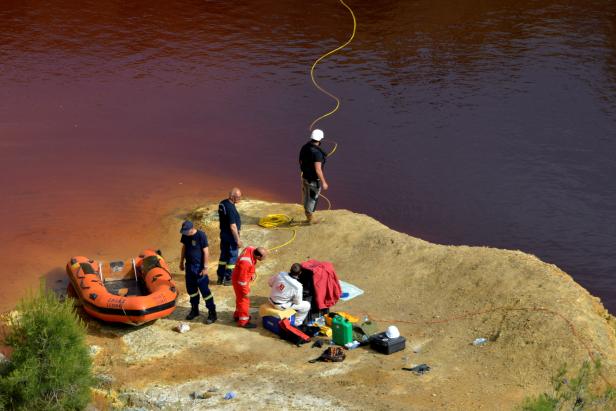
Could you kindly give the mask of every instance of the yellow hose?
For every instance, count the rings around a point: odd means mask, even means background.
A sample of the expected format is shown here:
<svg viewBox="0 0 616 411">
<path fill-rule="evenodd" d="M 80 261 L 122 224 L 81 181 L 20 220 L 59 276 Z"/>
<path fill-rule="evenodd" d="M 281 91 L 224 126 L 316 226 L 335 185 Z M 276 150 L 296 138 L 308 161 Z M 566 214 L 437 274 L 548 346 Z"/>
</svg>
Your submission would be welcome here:
<svg viewBox="0 0 616 411">
<path fill-rule="evenodd" d="M 342 5 L 347 8 L 353 20 L 353 30 L 348 40 L 343 44 L 319 57 L 313 64 L 311 67 L 310 72 L 311 81 L 317 89 L 335 100 L 336 103 L 334 108 L 328 112 L 318 117 L 312 121 L 309 127 L 309 131 L 311 131 L 317 122 L 335 113 L 340 108 L 340 100 L 337 96 L 320 86 L 316 80 L 314 72 L 317 65 L 324 59 L 343 49 L 351 43 L 355 37 L 357 26 L 357 21 L 352 9 L 342 0 L 339 0 Z M 330 140 L 334 145 L 333 149 L 327 154 L 327 158 L 334 154 L 339 144 Z M 332 205 L 330 200 L 322 194 L 319 195 L 328 203 L 327 210 L 331 210 Z"/>
<path fill-rule="evenodd" d="M 318 117 L 310 123 L 309 130 L 311 131 L 316 123 L 334 113 L 339 109 L 340 103 L 339 98 L 322 87 L 317 82 L 314 75 L 314 71 L 318 63 L 325 58 L 341 50 L 351 43 L 355 36 L 357 24 L 355 16 L 352 10 L 343 0 L 339 0 L 342 5 L 347 8 L 351 15 L 353 20 L 353 27 L 352 34 L 346 42 L 338 47 L 324 54 L 315 61 L 311 67 L 310 74 L 312 82 L 316 88 L 333 99 L 334 99 L 336 103 L 334 108 L 330 111 Z M 332 154 L 335 150 L 335 147 L 332 151 Z"/>
<path fill-rule="evenodd" d="M 265 228 L 275 228 L 280 226 L 291 222 L 291 218 L 284 214 L 271 214 L 264 217 L 259 220 L 258 225 Z"/>
<path fill-rule="evenodd" d="M 288 227 L 280 227 L 291 223 L 292 219 L 288 216 L 284 214 L 270 214 L 260 219 L 258 223 L 259 226 L 269 229 L 282 230 L 288 230 L 292 231 L 292 235 L 291 239 L 284 243 L 274 247 L 268 249 L 271 251 L 282 248 L 291 243 L 295 240 L 296 236 L 296 230 L 292 228 Z"/>
<path fill-rule="evenodd" d="M 340 102 L 339 98 L 319 85 L 314 74 L 316 66 L 324 59 L 343 49 L 351 43 L 355 37 L 357 25 L 356 18 L 352 10 L 343 0 L 339 0 L 342 5 L 347 8 L 350 13 L 353 20 L 353 29 L 350 37 L 345 43 L 322 55 L 312 64 L 310 71 L 311 81 L 318 90 L 335 100 L 336 103 L 334 108 L 328 112 L 318 117 L 311 122 L 309 129 L 311 131 L 317 122 L 335 113 L 340 108 Z M 281 230 L 289 230 L 293 233 L 291 239 L 284 243 L 269 249 L 271 251 L 284 247 L 292 243 L 296 237 L 296 230 L 290 227 L 280 227 L 292 222 L 291 218 L 284 214 L 270 214 L 260 219 L 258 224 L 263 228 Z M 334 154 L 338 146 L 337 142 L 329 140 L 334 144 L 333 148 L 327 155 L 328 157 Z M 330 200 L 322 194 L 319 195 L 328 202 L 327 211 L 332 208 Z"/>
<path fill-rule="evenodd" d="M 277 228 L 275 229 L 284 230 L 288 230 L 292 231 L 292 235 L 291 239 L 284 243 L 280 245 L 270 248 L 269 247 L 269 251 L 273 251 L 284 247 L 292 243 L 295 239 L 297 234 L 295 229 L 291 228 Z"/>
</svg>

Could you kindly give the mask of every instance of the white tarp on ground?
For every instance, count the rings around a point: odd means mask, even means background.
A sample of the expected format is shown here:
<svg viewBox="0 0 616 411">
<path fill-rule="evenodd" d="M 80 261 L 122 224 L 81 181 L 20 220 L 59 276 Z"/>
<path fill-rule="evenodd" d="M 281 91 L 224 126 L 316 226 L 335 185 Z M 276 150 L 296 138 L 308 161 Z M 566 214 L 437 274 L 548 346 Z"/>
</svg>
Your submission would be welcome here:
<svg viewBox="0 0 616 411">
<path fill-rule="evenodd" d="M 342 295 L 339 300 L 346 301 L 350 300 L 352 299 L 363 294 L 364 292 L 363 290 L 349 283 L 340 280 L 339 282 L 342 290 Z"/>
</svg>

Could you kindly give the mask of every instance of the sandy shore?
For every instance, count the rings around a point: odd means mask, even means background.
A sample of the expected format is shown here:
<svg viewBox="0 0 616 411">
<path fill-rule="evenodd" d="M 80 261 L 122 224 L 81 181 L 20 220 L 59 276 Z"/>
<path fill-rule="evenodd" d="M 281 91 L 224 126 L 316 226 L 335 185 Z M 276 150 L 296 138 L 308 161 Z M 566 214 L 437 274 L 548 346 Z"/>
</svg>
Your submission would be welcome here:
<svg viewBox="0 0 616 411">
<path fill-rule="evenodd" d="M 294 242 L 276 251 L 258 267 L 259 277 L 253 286 L 252 305 L 256 307 L 268 298 L 267 278 L 295 262 L 313 258 L 333 262 L 340 278 L 365 290 L 365 294 L 347 302 L 340 302 L 335 308 L 359 315 L 367 314 L 383 328 L 395 323 L 407 340 L 407 350 L 385 357 L 366 348 L 349 351 L 344 363 L 307 363 L 323 351 L 309 346 L 295 347 L 263 329 L 249 330 L 235 328 L 231 319 L 234 301 L 232 287 L 212 286 L 221 321 L 207 327 L 202 318 L 191 323 L 192 330 L 182 335 L 171 330 L 189 311 L 182 275 L 177 267 L 179 246 L 164 251 L 182 292 L 176 312 L 168 318 L 138 328 L 109 326 L 90 321 L 88 342 L 95 347 L 95 370 L 101 382 L 96 401 L 152 409 L 269 409 L 273 408 L 310 409 L 317 407 L 337 409 L 511 409 L 527 396 L 550 389 L 550 378 L 565 361 L 575 370 L 591 355 L 602 360 L 604 377 L 616 384 L 616 339 L 613 319 L 599 301 L 558 268 L 522 252 L 479 247 L 459 247 L 435 245 L 392 230 L 369 217 L 344 210 L 319 212 L 320 224 L 297 228 Z M 300 219 L 302 211 L 298 205 L 245 201 L 238 206 L 244 222 L 243 238 L 247 244 L 271 247 L 286 242 L 294 232 L 287 230 L 266 230 L 255 225 L 259 218 L 271 213 L 283 213 Z M 192 215 L 209 235 L 213 262 L 218 256 L 216 204 L 207 204 Z M 419 377 L 400 368 L 427 362 L 433 370 Z M 169 238 L 179 237 L 177 230 L 181 215 L 164 222 Z M 490 339 L 485 346 L 472 346 L 472 341 L 480 336 Z M 238 396 L 232 400 L 223 400 L 224 394 L 233 390 Z"/>
</svg>

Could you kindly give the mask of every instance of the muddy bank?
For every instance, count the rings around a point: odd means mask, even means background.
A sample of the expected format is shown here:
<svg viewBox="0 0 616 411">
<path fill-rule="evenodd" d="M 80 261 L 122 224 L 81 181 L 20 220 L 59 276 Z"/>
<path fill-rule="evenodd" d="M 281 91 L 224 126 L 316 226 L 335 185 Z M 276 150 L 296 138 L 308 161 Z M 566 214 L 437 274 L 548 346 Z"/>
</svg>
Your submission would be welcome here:
<svg viewBox="0 0 616 411">
<path fill-rule="evenodd" d="M 333 261 L 340 278 L 365 290 L 365 294 L 347 302 L 339 302 L 336 308 L 355 314 L 366 314 L 378 321 L 382 329 L 394 323 L 408 340 L 406 350 L 386 357 L 364 348 L 350 351 L 344 363 L 307 363 L 322 351 L 307 345 L 295 348 L 262 328 L 247 330 L 234 328 L 232 318 L 234 300 L 232 287 L 212 286 L 221 319 L 215 325 L 204 325 L 204 316 L 191 323 L 192 330 L 182 335 L 171 330 L 188 313 L 188 302 L 178 264 L 178 247 L 164 252 L 182 291 L 178 307 L 173 316 L 142 327 L 116 327 L 89 322 L 89 343 L 94 345 L 95 370 L 101 380 L 96 400 L 121 406 L 154 409 L 207 409 L 212 408 L 270 409 L 274 407 L 305 409 L 324 407 L 335 409 L 511 409 L 526 396 L 550 389 L 550 378 L 565 361 L 575 370 L 591 355 L 602 359 L 604 376 L 616 384 L 616 338 L 613 320 L 599 301 L 558 268 L 522 252 L 479 247 L 455 247 L 432 244 L 392 230 L 372 218 L 344 210 L 319 212 L 320 224 L 297 228 L 295 241 L 271 254 L 258 268 L 259 275 L 252 292 L 252 306 L 257 307 L 268 298 L 267 277 L 295 262 L 311 258 Z M 287 241 L 294 233 L 289 230 L 266 230 L 255 225 L 259 218 L 270 213 L 284 213 L 300 219 L 303 212 L 298 205 L 245 201 L 238 206 L 244 222 L 244 243 L 272 247 Z M 213 262 L 218 256 L 216 204 L 209 204 L 192 215 L 209 234 Z M 424 362 L 433 369 L 421 377 L 400 369 Z M 168 221 L 168 235 L 175 235 L 180 218 Z M 486 346 L 472 346 L 472 341 L 479 336 L 490 339 Z M 233 390 L 238 397 L 225 401 L 224 395 Z"/>
</svg>

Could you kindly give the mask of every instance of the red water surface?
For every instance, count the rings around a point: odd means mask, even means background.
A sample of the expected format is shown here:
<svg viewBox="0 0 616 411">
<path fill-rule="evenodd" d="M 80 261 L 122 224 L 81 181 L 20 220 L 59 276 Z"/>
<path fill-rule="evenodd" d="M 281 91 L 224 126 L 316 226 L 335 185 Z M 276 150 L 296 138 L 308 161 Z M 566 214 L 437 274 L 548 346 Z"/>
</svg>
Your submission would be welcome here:
<svg viewBox="0 0 616 411">
<path fill-rule="evenodd" d="M 9 308 L 39 277 L 59 272 L 72 254 L 83 254 L 98 258 L 129 258 L 145 246 L 176 245 L 177 238 L 160 227 L 161 217 L 176 214 L 206 199 L 222 199 L 230 186 L 239 185 L 247 196 L 297 202 L 297 153 L 312 119 L 330 109 L 334 103 L 314 89 L 309 80 L 309 68 L 317 57 L 348 39 L 352 24 L 346 9 L 334 0 L 302 2 L 288 0 L 238 1 L 6 1 L 0 2 L 0 236 L 3 285 L 0 289 L 0 311 Z M 616 306 L 616 192 L 614 188 L 616 139 L 616 4 L 612 1 L 455 1 L 348 1 L 358 17 L 358 34 L 349 48 L 323 62 L 315 72 L 323 85 L 341 97 L 341 111 L 318 124 L 340 147 L 326 165 L 333 206 L 366 213 L 401 231 L 439 243 L 481 245 L 521 249 L 560 266 L 614 310 Z"/>
<path fill-rule="evenodd" d="M 11 308 L 29 289 L 36 288 L 40 278 L 46 279 L 50 286 L 64 276 L 64 266 L 72 255 L 82 255 L 105 260 L 130 258 L 146 247 L 160 248 L 177 247 L 177 232 L 161 225 L 169 217 L 181 218 L 187 210 L 204 202 L 223 199 L 231 187 L 242 183 L 233 172 L 237 165 L 222 169 L 215 159 L 223 155 L 221 146 L 212 144 L 212 140 L 229 141 L 240 135 L 233 125 L 223 127 L 212 122 L 202 126 L 176 124 L 175 119 L 183 115 L 175 102 L 160 97 L 155 83 L 136 86 L 115 84 L 111 87 L 82 80 L 64 84 L 51 84 L 46 80 L 37 80 L 28 85 L 8 84 L 1 92 L 7 96 L 15 96 L 8 105 L 3 98 L 3 119 L 11 120 L 2 123 L 1 179 L 0 240 L 0 259 L 3 263 L 3 285 L 0 290 L 0 311 Z M 243 185 L 244 196 L 275 200 L 280 197 L 258 186 Z M 110 118 L 106 110 L 113 110 L 119 108 Z M 173 98 L 183 98 L 182 89 Z M 44 71 L 52 69 L 37 67 Z"/>
<path fill-rule="evenodd" d="M 36 288 L 38 279 L 42 277 L 54 288 L 64 276 L 64 266 L 72 255 L 83 255 L 100 260 L 127 259 L 136 255 L 144 248 L 160 248 L 164 252 L 177 247 L 178 227 L 169 227 L 168 222 L 175 218 L 180 219 L 188 209 L 208 201 L 224 198 L 232 183 L 224 178 L 215 178 L 175 169 L 168 169 L 136 163 L 134 168 L 85 166 L 69 167 L 65 170 L 56 170 L 53 179 L 40 175 L 33 176 L 28 185 L 6 195 L 11 200 L 2 219 L 2 248 L 0 254 L 3 264 L 2 310 L 9 309 L 28 289 Z M 260 198 L 276 198 L 267 193 L 246 187 L 249 193 Z"/>
</svg>

